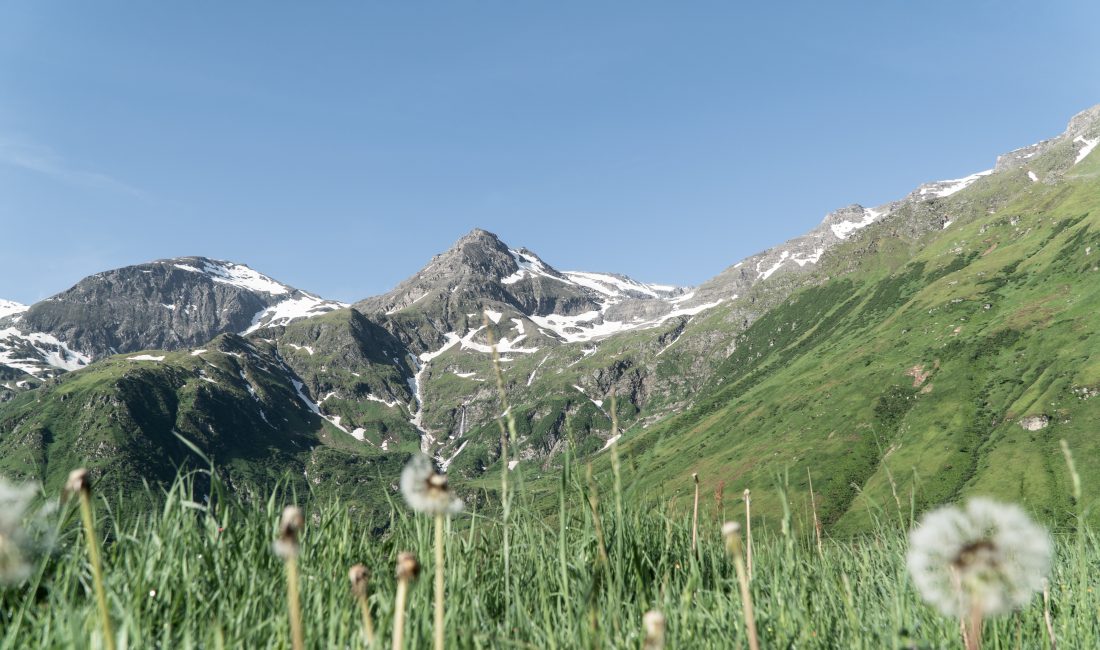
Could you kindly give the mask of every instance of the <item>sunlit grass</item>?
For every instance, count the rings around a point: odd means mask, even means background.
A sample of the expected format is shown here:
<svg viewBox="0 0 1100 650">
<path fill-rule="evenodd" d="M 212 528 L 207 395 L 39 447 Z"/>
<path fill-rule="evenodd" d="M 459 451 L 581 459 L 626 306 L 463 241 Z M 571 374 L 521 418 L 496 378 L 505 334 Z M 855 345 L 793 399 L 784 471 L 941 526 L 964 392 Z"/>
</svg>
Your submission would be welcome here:
<svg viewBox="0 0 1100 650">
<path fill-rule="evenodd" d="M 473 511 L 456 517 L 446 532 L 447 647 L 577 648 L 582 647 L 638 648 L 644 643 L 643 614 L 652 609 L 665 614 L 667 647 L 747 647 L 745 619 L 737 571 L 712 517 L 701 517 L 696 552 L 692 552 L 692 513 L 669 518 L 657 504 L 623 504 L 620 516 L 612 494 L 601 500 L 590 491 L 611 490 L 572 471 L 562 482 L 562 511 L 549 516 L 517 500 L 510 515 L 511 577 L 506 581 L 501 560 L 503 531 L 500 514 Z M 121 647 L 290 647 L 284 566 L 271 550 L 283 506 L 297 499 L 281 493 L 260 504 L 242 504 L 215 486 L 212 505 L 190 501 L 195 475 L 186 475 L 169 490 L 157 510 L 126 515 L 119 497 L 97 501 L 107 601 Z M 754 574 L 748 586 L 761 647 L 827 648 L 960 647 L 959 625 L 922 604 L 905 571 L 906 533 L 883 523 L 872 534 L 852 539 L 824 539 L 820 553 L 812 530 L 784 535 L 770 529 L 754 531 Z M 363 647 L 363 611 L 348 586 L 347 568 L 361 562 L 374 574 L 366 601 L 378 631 L 377 648 L 392 644 L 397 584 L 393 571 L 398 553 L 407 549 L 432 562 L 434 520 L 394 505 L 391 519 L 367 521 L 346 506 L 336 503 L 306 509 L 298 566 L 305 647 Z M 3 647 L 87 647 L 98 625 L 91 568 L 83 546 L 76 508 L 68 506 L 53 554 L 41 560 L 29 583 L 0 592 L 0 625 Z M 1082 538 L 1060 539 L 1050 588 L 1051 628 L 1062 647 L 1095 647 L 1100 641 L 1100 601 L 1091 582 L 1100 561 L 1097 539 L 1086 531 Z M 984 648 L 1049 648 L 1042 597 L 1037 595 L 1022 612 L 985 622 Z M 420 581 L 409 583 L 404 627 L 406 648 L 429 647 L 433 638 L 433 583 Z"/>
</svg>

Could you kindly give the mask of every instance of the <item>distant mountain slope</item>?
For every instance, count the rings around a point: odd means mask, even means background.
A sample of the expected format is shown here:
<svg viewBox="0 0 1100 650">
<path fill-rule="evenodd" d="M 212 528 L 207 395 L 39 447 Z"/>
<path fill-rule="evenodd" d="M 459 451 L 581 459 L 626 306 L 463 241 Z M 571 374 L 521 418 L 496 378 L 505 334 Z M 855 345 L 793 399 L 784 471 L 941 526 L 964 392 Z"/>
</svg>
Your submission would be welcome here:
<svg viewBox="0 0 1100 650">
<path fill-rule="evenodd" d="M 931 184 L 938 192 L 918 192 L 823 259 L 814 280 L 765 313 L 736 338 L 734 349 L 686 412 L 646 429 L 639 427 L 625 435 L 623 452 L 638 469 L 634 489 L 638 494 L 675 493 L 698 470 L 709 490 L 723 480 L 727 490 L 753 489 L 755 503 L 766 511 L 779 510 L 773 486 L 787 475 L 792 497 L 808 501 L 808 473 L 812 476 L 821 515 L 834 529 L 852 531 L 866 527 L 871 517 L 908 517 L 911 498 L 916 511 L 970 494 L 988 494 L 1021 502 L 1054 520 L 1067 520 L 1073 510 L 1059 440 L 1067 439 L 1081 467 L 1093 467 L 1100 457 L 1096 434 L 1100 422 L 1100 240 L 1100 161 L 1089 143 L 1100 140 L 1100 114 L 1094 109 L 1074 119 L 1065 135 L 1002 158 L 996 170 L 956 183 Z M 1088 485 L 1087 504 L 1100 495 L 1097 485 Z"/>
<path fill-rule="evenodd" d="M 535 474 L 554 466 L 566 444 L 601 465 L 612 440 L 610 396 L 614 392 L 635 495 L 672 494 L 695 469 L 713 486 L 759 489 L 761 513 L 779 507 L 766 490 L 788 469 L 795 498 L 804 496 L 801 474 L 811 469 L 825 519 L 838 529 L 859 530 L 889 485 L 912 492 L 918 508 L 979 490 L 1006 495 L 1061 514 L 1057 441 L 1040 432 L 1064 434 L 1088 463 L 1098 451 L 1084 432 L 1096 424 L 1100 378 L 1094 367 L 1097 255 L 1100 110 L 1099 106 L 1075 117 L 1063 135 L 1001 156 L 992 170 L 920 186 L 903 199 L 870 209 L 853 205 L 832 213 L 807 234 L 740 261 L 695 289 L 646 284 L 617 274 L 557 270 L 529 249 L 510 247 L 490 232 L 475 229 L 392 291 L 346 306 L 303 293 L 237 264 L 194 258 L 166 260 L 92 276 L 65 293 L 27 308 L 5 303 L 0 320 L 0 402 L 0 468 L 56 478 L 49 468 L 85 457 L 95 466 L 160 476 L 180 457 L 174 429 L 219 458 L 232 458 L 237 484 L 256 489 L 279 472 L 306 473 L 317 488 L 367 487 L 380 467 L 396 467 L 409 452 L 420 447 L 450 471 L 471 479 L 500 466 L 499 404 L 489 342 L 495 340 L 520 439 L 509 458 Z M 99 447 L 85 445 L 86 432 L 95 430 Z M 1043 471 L 1016 471 L 1014 461 Z"/>
<path fill-rule="evenodd" d="M 303 382 L 282 360 L 273 346 L 227 333 L 197 350 L 176 352 L 150 351 L 108 357 L 82 370 L 48 381 L 42 388 L 19 395 L 0 410 L 0 474 L 38 480 L 58 486 L 72 467 L 89 466 L 97 476 L 110 475 L 113 489 L 137 488 L 143 480 L 170 481 L 180 466 L 204 466 L 180 436 L 212 458 L 231 487 L 261 499 L 276 482 L 289 478 L 298 481 L 300 491 L 309 488 L 374 501 L 384 497 L 377 489 L 366 486 L 381 467 L 388 473 L 399 471 L 399 460 L 375 453 L 374 446 L 360 442 L 318 415 L 318 405 L 303 388 Z"/>
<path fill-rule="evenodd" d="M 299 290 L 265 276 L 244 265 L 198 257 L 185 257 L 114 269 L 85 278 L 70 289 L 29 307 L 6 302 L 0 306 L 0 364 L 43 379 L 87 365 L 92 359 L 106 355 L 150 348 L 174 350 L 202 344 L 219 334 L 229 332 L 247 333 L 347 306 Z"/>
</svg>

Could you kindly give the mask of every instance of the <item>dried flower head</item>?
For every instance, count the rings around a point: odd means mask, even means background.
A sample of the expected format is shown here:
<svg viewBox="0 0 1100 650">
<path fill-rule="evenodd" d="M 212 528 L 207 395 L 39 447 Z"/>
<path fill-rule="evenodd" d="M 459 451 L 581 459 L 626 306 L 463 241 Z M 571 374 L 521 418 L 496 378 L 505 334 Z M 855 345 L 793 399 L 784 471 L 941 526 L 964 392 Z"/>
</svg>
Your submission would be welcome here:
<svg viewBox="0 0 1100 650">
<path fill-rule="evenodd" d="M 349 579 L 353 594 L 360 599 L 366 596 L 368 582 L 371 574 L 364 564 L 356 564 L 349 569 Z"/>
<path fill-rule="evenodd" d="M 733 555 L 738 556 L 742 553 L 742 543 L 740 534 L 741 528 L 740 522 L 732 521 L 727 521 L 722 525 L 721 532 L 727 551 Z"/>
<path fill-rule="evenodd" d="M 413 456 L 402 471 L 400 485 L 403 496 L 410 507 L 416 511 L 429 514 L 453 514 L 461 511 L 464 503 L 450 490 L 446 476 L 437 472 L 428 456 L 419 452 Z"/>
<path fill-rule="evenodd" d="M 66 495 L 76 495 L 90 491 L 90 478 L 88 470 L 84 468 L 79 468 L 71 471 L 64 487 L 64 491 Z"/>
<path fill-rule="evenodd" d="M 980 615 L 985 616 L 1005 613 L 1026 605 L 1034 593 L 1041 590 L 1050 568 L 1052 547 L 1047 531 L 1032 521 L 1020 507 L 976 497 L 967 502 L 965 508 L 945 507 L 926 514 L 918 527 L 911 532 L 908 568 L 918 590 L 925 600 L 948 616 Z"/>
<path fill-rule="evenodd" d="M 662 612 L 655 610 L 650 610 L 643 615 L 643 625 L 645 636 L 645 640 L 643 646 L 644 650 L 662 650 L 665 645 L 666 619 Z"/>
<path fill-rule="evenodd" d="M 396 567 L 396 579 L 404 581 L 409 581 L 416 580 L 420 571 L 420 565 L 415 554 L 407 551 L 399 554 L 397 558 Z"/>
<path fill-rule="evenodd" d="M 284 559 L 288 559 L 297 556 L 299 551 L 299 536 L 304 524 L 304 517 L 301 509 L 295 506 L 287 506 L 282 513 L 279 529 L 279 535 L 274 544 L 273 549 L 276 555 Z"/>
<path fill-rule="evenodd" d="M 24 523 L 30 509 L 30 505 L 37 491 L 37 486 L 30 484 L 20 486 L 12 484 L 0 477 L 0 584 L 17 584 L 29 577 L 31 570 L 30 559 L 32 542 Z"/>
</svg>

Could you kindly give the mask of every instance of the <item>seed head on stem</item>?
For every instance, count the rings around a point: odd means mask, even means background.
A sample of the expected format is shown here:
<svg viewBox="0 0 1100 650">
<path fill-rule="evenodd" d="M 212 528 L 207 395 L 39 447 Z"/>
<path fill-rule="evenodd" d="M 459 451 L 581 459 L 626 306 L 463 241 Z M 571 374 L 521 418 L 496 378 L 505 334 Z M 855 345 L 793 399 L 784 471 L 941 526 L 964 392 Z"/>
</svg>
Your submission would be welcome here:
<svg viewBox="0 0 1100 650">
<path fill-rule="evenodd" d="M 371 574 L 364 564 L 356 564 L 349 569 L 349 581 L 351 585 L 351 590 L 360 607 L 364 637 L 367 646 L 373 646 L 375 639 L 375 634 L 368 599 L 368 585 Z"/>
<path fill-rule="evenodd" d="M 420 566 L 415 554 L 410 552 L 401 552 L 398 556 L 396 564 L 395 575 L 398 582 L 395 600 L 395 610 L 393 634 L 393 650 L 402 650 L 403 646 L 405 609 L 407 599 L 409 584 L 419 576 Z"/>
<path fill-rule="evenodd" d="M 299 537 L 304 524 L 304 517 L 301 509 L 295 506 L 287 506 L 282 513 L 279 526 L 279 534 L 273 546 L 274 553 L 285 561 L 287 578 L 288 612 L 291 631 L 292 647 L 296 650 L 303 650 L 304 642 L 298 580 L 297 558 L 300 550 Z"/>
<path fill-rule="evenodd" d="M 0 476 L 0 585 L 22 583 L 31 573 L 31 564 L 29 560 L 31 541 L 23 520 L 31 508 L 31 504 L 38 490 L 33 484 L 19 486 L 10 484 Z"/>
<path fill-rule="evenodd" d="M 91 497 L 90 475 L 87 469 L 81 468 L 70 472 L 64 491 L 66 496 L 74 496 L 79 498 L 81 514 L 87 548 L 92 567 L 94 588 L 104 637 L 104 644 L 108 650 L 115 650 L 115 641 L 107 604 L 101 559 L 96 535 Z"/>
<path fill-rule="evenodd" d="M 694 499 L 692 525 L 692 551 L 695 552 L 697 548 L 697 534 L 698 520 L 699 494 L 700 489 L 698 472 L 692 474 L 692 477 L 694 485 Z"/>
<path fill-rule="evenodd" d="M 666 619 L 662 612 L 658 610 L 650 610 L 643 615 L 643 627 L 645 635 L 645 639 L 643 645 L 643 650 L 663 650 L 665 646 Z"/>
<path fill-rule="evenodd" d="M 738 522 L 730 521 L 722 525 L 722 533 L 727 551 L 732 555 L 740 588 L 742 602 L 743 616 L 747 632 L 750 650 L 759 650 L 759 646 L 753 610 L 753 606 L 747 573 L 742 554 L 743 549 L 740 533 L 741 527 Z"/>
</svg>

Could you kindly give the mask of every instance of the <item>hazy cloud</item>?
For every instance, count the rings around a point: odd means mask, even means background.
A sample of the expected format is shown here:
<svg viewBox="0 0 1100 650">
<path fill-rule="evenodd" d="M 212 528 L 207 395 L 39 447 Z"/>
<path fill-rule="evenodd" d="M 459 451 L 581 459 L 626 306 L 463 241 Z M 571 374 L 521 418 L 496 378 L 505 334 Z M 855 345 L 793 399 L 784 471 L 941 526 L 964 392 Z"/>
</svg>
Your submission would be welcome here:
<svg viewBox="0 0 1100 650">
<path fill-rule="evenodd" d="M 66 163 L 63 158 L 47 147 L 0 138 L 0 164 L 18 168 L 48 176 L 69 184 L 96 189 L 118 192 L 141 198 L 148 196 L 144 191 L 106 174 L 75 168 Z"/>
</svg>

